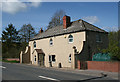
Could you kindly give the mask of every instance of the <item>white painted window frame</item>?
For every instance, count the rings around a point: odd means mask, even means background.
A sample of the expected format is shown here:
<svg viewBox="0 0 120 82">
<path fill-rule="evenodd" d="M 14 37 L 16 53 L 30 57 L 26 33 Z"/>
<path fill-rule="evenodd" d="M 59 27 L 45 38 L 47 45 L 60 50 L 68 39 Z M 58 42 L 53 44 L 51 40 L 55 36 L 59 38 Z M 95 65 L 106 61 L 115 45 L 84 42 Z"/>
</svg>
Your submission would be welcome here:
<svg viewBox="0 0 120 82">
<path fill-rule="evenodd" d="M 69 34 L 68 39 L 68 43 L 73 43 L 74 41 L 73 35 L 70 35 Z M 72 42 L 70 42 L 70 38 L 71 40 L 72 38 Z M 70 36 L 71 36 L 73 37 L 71 38 Z"/>
<path fill-rule="evenodd" d="M 52 37 L 49 41 L 49 45 L 52 46 L 53 46 L 53 41 Z M 51 45 L 51 43 L 52 43 L 52 44 Z"/>
<path fill-rule="evenodd" d="M 71 53 L 69 56 L 69 63 L 71 63 Z"/>
<path fill-rule="evenodd" d="M 51 57 L 51 59 L 49 61 L 50 63 L 50 61 L 54 63 L 56 62 L 56 54 L 55 57 L 55 61 L 52 61 L 52 58 L 53 58 L 52 55 L 49 55 L 49 57 Z"/>
</svg>

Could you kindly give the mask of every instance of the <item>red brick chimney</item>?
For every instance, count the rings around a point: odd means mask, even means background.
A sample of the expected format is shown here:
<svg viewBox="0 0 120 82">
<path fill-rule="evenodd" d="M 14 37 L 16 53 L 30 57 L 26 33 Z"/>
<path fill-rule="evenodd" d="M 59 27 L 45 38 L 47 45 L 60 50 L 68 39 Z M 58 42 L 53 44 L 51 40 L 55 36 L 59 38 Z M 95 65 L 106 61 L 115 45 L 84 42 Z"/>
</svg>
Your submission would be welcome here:
<svg viewBox="0 0 120 82">
<path fill-rule="evenodd" d="M 43 31 L 42 27 L 39 32 L 40 33 L 44 32 Z"/>
<path fill-rule="evenodd" d="M 70 26 L 70 17 L 66 15 L 63 17 L 63 28 L 65 29 Z"/>
</svg>

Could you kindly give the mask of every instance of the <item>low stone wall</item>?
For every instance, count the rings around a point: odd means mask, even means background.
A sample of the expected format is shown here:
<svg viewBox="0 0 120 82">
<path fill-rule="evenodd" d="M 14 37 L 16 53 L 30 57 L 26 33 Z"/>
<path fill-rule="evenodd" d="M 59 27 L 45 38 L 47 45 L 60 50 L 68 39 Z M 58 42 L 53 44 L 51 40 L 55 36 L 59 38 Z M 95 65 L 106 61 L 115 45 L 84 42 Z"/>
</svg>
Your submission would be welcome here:
<svg viewBox="0 0 120 82">
<path fill-rule="evenodd" d="M 120 62 L 115 61 L 117 62 L 114 62 L 110 61 L 112 62 L 108 61 L 87 61 L 87 69 L 90 70 L 98 70 L 112 72 L 119 72 L 119 70 Z M 78 69 L 81 69 L 82 68 L 81 65 L 80 61 L 78 61 Z"/>
<path fill-rule="evenodd" d="M 18 58 L 7 58 L 4 60 L 13 61 L 20 61 L 20 59 Z"/>
</svg>

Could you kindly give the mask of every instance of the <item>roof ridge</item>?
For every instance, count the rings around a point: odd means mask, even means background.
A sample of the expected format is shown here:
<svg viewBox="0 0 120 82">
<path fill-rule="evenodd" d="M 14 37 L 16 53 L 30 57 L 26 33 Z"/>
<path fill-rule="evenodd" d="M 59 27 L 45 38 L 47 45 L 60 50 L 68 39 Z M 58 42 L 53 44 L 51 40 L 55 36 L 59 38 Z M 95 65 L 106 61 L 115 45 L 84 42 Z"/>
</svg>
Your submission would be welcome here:
<svg viewBox="0 0 120 82">
<path fill-rule="evenodd" d="M 85 24 L 84 25 L 84 20 L 81 19 L 82 23 L 82 27 L 83 25 L 86 31 L 87 30 Z"/>
</svg>

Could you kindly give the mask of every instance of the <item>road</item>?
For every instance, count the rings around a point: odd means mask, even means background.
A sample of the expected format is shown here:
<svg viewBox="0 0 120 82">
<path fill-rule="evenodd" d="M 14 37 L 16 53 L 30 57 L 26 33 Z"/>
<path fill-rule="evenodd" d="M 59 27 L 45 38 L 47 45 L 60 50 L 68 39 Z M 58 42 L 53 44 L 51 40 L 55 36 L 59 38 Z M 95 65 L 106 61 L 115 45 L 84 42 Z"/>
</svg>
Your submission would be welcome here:
<svg viewBox="0 0 120 82">
<path fill-rule="evenodd" d="M 83 81 L 99 80 L 115 80 L 111 78 L 107 77 L 101 77 L 86 75 L 75 73 L 70 72 L 66 71 L 56 70 L 43 67 L 34 66 L 21 64 L 4 63 L 2 63 L 2 64 L 2 80 L 48 80 L 55 81 L 68 80 Z M 114 82 L 116 81 L 112 81 Z"/>
</svg>

